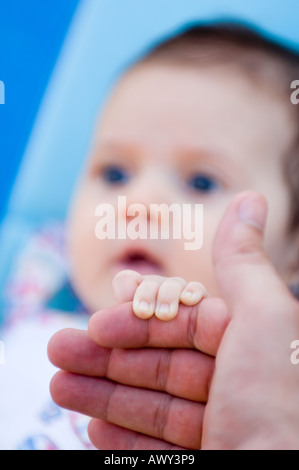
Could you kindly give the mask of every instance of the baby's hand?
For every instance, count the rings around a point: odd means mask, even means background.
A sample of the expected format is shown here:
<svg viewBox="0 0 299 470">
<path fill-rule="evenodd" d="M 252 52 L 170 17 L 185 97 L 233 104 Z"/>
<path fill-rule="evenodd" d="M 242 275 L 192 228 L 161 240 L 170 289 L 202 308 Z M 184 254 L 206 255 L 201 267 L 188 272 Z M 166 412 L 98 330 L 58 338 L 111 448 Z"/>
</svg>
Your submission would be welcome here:
<svg viewBox="0 0 299 470">
<path fill-rule="evenodd" d="M 178 312 L 179 301 L 186 305 L 194 305 L 204 298 L 208 296 L 206 289 L 201 283 L 196 281 L 188 282 L 181 278 L 177 277 L 168 278 L 163 276 L 153 275 L 142 276 L 138 272 L 130 270 L 125 270 L 120 272 L 114 277 L 113 282 L 114 293 L 119 303 L 129 301 L 133 301 L 133 310 L 136 316 L 142 319 L 147 319 L 154 315 L 161 320 L 168 321 L 174 319 Z"/>
</svg>

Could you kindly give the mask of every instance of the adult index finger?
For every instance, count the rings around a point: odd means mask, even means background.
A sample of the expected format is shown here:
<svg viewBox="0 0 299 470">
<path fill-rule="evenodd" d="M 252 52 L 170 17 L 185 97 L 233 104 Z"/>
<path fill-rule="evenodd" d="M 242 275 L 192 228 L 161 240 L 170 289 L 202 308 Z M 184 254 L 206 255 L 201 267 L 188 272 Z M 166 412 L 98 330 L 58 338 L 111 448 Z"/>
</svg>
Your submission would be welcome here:
<svg viewBox="0 0 299 470">
<path fill-rule="evenodd" d="M 91 339 L 102 347 L 115 348 L 184 348 L 196 349 L 210 355 L 215 356 L 225 330 L 230 320 L 227 308 L 221 299 L 208 297 L 195 306 L 187 306 L 180 304 L 177 317 L 169 322 L 164 322 L 154 317 L 147 320 L 141 320 L 133 314 L 131 302 L 104 309 L 94 314 L 90 319 L 88 329 Z"/>
</svg>

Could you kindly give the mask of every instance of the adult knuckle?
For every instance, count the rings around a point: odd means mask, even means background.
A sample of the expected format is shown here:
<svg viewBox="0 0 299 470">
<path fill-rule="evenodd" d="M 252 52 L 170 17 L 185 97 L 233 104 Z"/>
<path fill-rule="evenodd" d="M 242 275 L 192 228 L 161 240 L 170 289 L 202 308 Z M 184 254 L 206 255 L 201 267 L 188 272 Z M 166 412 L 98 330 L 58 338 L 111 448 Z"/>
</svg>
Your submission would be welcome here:
<svg viewBox="0 0 299 470">
<path fill-rule="evenodd" d="M 172 400 L 170 396 L 166 394 L 163 394 L 157 404 L 153 419 L 153 427 L 158 438 L 164 440 L 165 432 L 170 412 L 171 402 Z"/>
<path fill-rule="evenodd" d="M 161 353 L 160 355 L 157 362 L 156 371 L 156 381 L 157 387 L 159 390 L 166 391 L 167 387 L 167 384 L 169 373 L 171 355 L 171 351 L 167 350 L 164 350 L 162 355 Z"/>
</svg>

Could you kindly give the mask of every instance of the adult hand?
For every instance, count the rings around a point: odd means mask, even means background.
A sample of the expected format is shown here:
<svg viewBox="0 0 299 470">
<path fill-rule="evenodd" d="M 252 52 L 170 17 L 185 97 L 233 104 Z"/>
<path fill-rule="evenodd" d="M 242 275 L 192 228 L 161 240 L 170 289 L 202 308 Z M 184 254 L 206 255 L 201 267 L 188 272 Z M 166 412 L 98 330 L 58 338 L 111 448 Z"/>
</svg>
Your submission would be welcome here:
<svg viewBox="0 0 299 470">
<path fill-rule="evenodd" d="M 173 449 L 186 448 L 199 449 L 201 445 L 201 435 L 205 403 L 214 367 L 214 358 L 220 341 L 229 320 L 225 305 L 221 300 L 209 298 L 203 300 L 199 307 L 180 307 L 178 316 L 170 322 L 162 322 L 155 317 L 147 321 L 138 319 L 132 312 L 132 304 L 128 303 L 100 311 L 91 318 L 89 327 L 92 340 L 86 331 L 66 329 L 56 333 L 49 343 L 48 349 L 50 360 L 62 370 L 53 377 L 51 384 L 51 391 L 54 401 L 63 407 L 83 413 L 94 418 L 90 423 L 89 432 L 92 442 L 100 449 Z"/>
<path fill-rule="evenodd" d="M 299 303 L 291 294 L 274 269 L 263 250 L 263 234 L 266 218 L 267 207 L 263 198 L 253 193 L 238 196 L 231 204 L 222 222 L 216 237 L 214 254 L 216 270 L 224 298 L 232 315 L 232 319 L 224 335 L 217 355 L 216 366 L 205 414 L 202 446 L 208 449 L 299 449 L 299 369 L 290 362 L 292 340 L 299 338 Z"/>
<path fill-rule="evenodd" d="M 229 316 L 226 306 L 218 299 L 205 299 L 198 308 L 182 307 L 176 320 L 168 324 L 157 322 L 155 318 L 146 323 L 130 315 L 130 306 L 119 307 L 96 314 L 90 322 L 90 334 L 95 342 L 110 348 L 165 347 L 196 349 L 168 351 L 162 350 L 122 351 L 101 349 L 85 335 L 86 344 L 76 356 L 73 332 L 63 332 L 54 337 L 49 348 L 52 361 L 69 372 L 60 372 L 52 381 L 53 398 L 61 405 L 94 416 L 90 428 L 90 436 L 95 445 L 103 449 L 162 449 L 183 447 L 192 448 L 262 448 L 296 448 L 299 422 L 297 391 L 299 383 L 298 373 L 290 361 L 290 343 L 299 336 L 298 304 L 279 278 L 262 250 L 262 234 L 266 216 L 265 202 L 258 194 L 240 194 L 232 201 L 219 228 L 215 243 L 215 267 L 232 319 L 228 327 Z M 197 402 L 207 400 L 213 365 L 211 357 L 197 353 L 196 348 L 214 356 L 226 328 L 217 357 L 216 367 L 206 409 Z M 109 377 L 113 382 L 96 377 Z M 129 358 L 128 367 L 121 371 Z M 149 352 L 156 358 L 151 361 Z"/>
</svg>

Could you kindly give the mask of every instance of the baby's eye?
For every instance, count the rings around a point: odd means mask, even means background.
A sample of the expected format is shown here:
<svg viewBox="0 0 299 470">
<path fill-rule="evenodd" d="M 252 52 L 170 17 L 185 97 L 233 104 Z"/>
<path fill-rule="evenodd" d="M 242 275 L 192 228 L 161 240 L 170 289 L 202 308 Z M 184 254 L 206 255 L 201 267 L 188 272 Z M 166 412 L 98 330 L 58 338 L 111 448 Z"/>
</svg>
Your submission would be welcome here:
<svg viewBox="0 0 299 470">
<path fill-rule="evenodd" d="M 199 174 L 194 174 L 188 179 L 188 183 L 189 187 L 190 187 L 196 191 L 201 192 L 210 192 L 215 191 L 220 189 L 221 185 L 217 179 L 211 176 L 201 173 L 197 173 Z"/>
<path fill-rule="evenodd" d="M 118 165 L 110 165 L 102 169 L 101 174 L 102 179 L 107 183 L 112 184 L 122 184 L 126 183 L 129 179 L 129 172 L 125 169 L 122 167 Z"/>
</svg>

